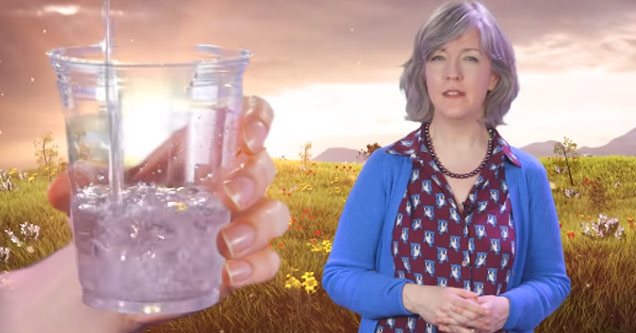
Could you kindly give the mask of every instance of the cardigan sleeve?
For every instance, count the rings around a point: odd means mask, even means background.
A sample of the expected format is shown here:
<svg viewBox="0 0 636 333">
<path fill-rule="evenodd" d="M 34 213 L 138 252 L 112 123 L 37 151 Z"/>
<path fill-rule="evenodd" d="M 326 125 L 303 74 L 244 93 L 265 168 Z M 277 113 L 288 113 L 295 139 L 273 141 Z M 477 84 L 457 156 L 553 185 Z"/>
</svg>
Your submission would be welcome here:
<svg viewBox="0 0 636 333">
<path fill-rule="evenodd" d="M 532 330 L 560 306 L 570 291 L 570 280 L 566 274 L 565 265 L 557 214 L 551 190 L 545 169 L 536 159 L 532 159 L 532 163 L 528 163 L 527 185 L 529 202 L 528 220 L 524 223 L 529 223 L 528 230 L 529 234 L 525 265 L 522 270 L 521 282 L 517 287 L 513 288 L 501 295 L 509 299 L 510 305 L 510 314 L 503 329 L 517 331 L 525 331 Z"/>
<path fill-rule="evenodd" d="M 408 280 L 382 275 L 377 270 L 377 251 L 380 246 L 383 223 L 390 198 L 391 174 L 396 168 L 391 169 L 391 159 L 384 149 L 378 149 L 369 159 L 361 171 L 349 195 L 339 220 L 331 253 L 324 268 L 322 283 L 325 290 L 334 302 L 370 319 L 376 319 L 399 315 L 414 315 L 403 307 L 402 290 Z"/>
</svg>

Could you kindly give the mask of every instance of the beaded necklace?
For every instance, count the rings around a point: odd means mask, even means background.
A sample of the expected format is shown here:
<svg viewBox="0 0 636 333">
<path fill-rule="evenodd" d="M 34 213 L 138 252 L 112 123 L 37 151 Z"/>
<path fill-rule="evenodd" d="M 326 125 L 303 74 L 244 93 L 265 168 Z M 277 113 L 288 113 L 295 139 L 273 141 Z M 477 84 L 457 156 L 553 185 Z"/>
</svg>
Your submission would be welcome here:
<svg viewBox="0 0 636 333">
<path fill-rule="evenodd" d="M 488 161 L 492 155 L 493 149 L 493 138 L 494 134 L 492 128 L 488 128 L 489 136 L 488 145 L 488 149 L 486 155 L 481 163 L 477 168 L 470 172 L 460 174 L 451 172 L 444 167 L 438 159 L 435 153 L 430 136 L 429 130 L 430 122 L 426 122 L 424 126 L 425 142 L 426 147 L 431 155 L 435 163 L 438 167 L 442 173 L 452 178 L 463 179 L 469 178 L 479 173 L 486 165 Z"/>
</svg>

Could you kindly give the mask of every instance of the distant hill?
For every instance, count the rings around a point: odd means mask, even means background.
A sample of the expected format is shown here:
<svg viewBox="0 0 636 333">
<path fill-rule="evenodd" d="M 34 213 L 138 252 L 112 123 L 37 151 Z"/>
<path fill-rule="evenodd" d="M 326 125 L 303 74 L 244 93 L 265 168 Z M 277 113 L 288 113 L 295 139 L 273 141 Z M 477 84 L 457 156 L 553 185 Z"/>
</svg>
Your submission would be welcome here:
<svg viewBox="0 0 636 333">
<path fill-rule="evenodd" d="M 580 154 L 588 154 L 596 156 L 613 155 L 636 156 L 636 127 L 625 134 L 614 139 L 602 146 L 598 147 L 582 147 L 577 150 Z M 537 157 L 554 156 L 553 149 L 556 141 L 551 140 L 539 143 L 535 143 L 519 148 Z"/>
<path fill-rule="evenodd" d="M 361 158 L 358 157 L 358 151 L 354 149 L 337 147 L 339 148 L 329 148 L 317 156 L 313 159 L 314 161 L 329 162 L 338 162 L 359 163 L 363 162 Z"/>
<path fill-rule="evenodd" d="M 588 154 L 596 156 L 613 155 L 636 156 L 636 127 L 625 134 L 613 139 L 603 146 L 595 147 L 582 147 L 577 151 L 581 154 Z M 358 151 L 354 149 L 338 147 L 339 148 L 328 148 L 312 160 L 314 161 L 331 162 L 349 162 L 362 163 L 363 161 L 358 155 Z M 525 151 L 536 157 L 554 156 L 553 152 L 554 144 L 558 141 L 552 140 L 534 143 L 519 148 Z"/>
<path fill-rule="evenodd" d="M 520 149 L 536 157 L 550 156 L 554 155 L 553 151 L 554 145 L 557 141 L 551 140 L 549 141 L 529 144 L 529 145 L 520 148 Z"/>
<path fill-rule="evenodd" d="M 602 155 L 617 155 L 636 156 L 636 128 L 623 135 L 612 140 L 608 143 L 600 147 L 596 147 L 592 148 L 588 147 L 583 147 L 578 150 L 581 154 Z"/>
</svg>

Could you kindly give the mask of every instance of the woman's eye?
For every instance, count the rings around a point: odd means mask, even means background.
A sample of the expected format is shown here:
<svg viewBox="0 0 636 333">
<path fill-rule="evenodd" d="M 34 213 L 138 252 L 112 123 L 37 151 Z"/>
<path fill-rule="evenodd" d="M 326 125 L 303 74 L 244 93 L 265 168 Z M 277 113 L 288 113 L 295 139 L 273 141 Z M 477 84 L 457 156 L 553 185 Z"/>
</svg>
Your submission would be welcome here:
<svg viewBox="0 0 636 333">
<path fill-rule="evenodd" d="M 469 61 L 475 62 L 479 62 L 477 58 L 472 56 L 468 56 L 466 59 Z"/>
<path fill-rule="evenodd" d="M 445 59 L 442 56 L 438 55 L 436 56 L 434 56 L 429 60 L 434 61 L 439 61 Z"/>
</svg>

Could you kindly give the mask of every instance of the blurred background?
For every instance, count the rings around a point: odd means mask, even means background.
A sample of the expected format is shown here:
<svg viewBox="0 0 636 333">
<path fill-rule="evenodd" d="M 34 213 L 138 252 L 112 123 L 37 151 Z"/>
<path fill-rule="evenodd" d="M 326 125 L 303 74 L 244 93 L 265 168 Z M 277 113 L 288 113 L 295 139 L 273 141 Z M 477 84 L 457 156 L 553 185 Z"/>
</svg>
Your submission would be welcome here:
<svg viewBox="0 0 636 333">
<path fill-rule="evenodd" d="M 317 1 L 251 0 L 235 1 L 111 0 L 115 44 L 138 47 L 140 55 L 168 51 L 172 45 L 203 43 L 249 48 L 255 53 L 245 76 L 245 94 L 264 96 L 272 105 L 277 115 L 267 144 L 272 157 L 297 158 L 302 143 L 312 141 L 314 156 L 331 147 L 344 147 L 358 150 L 370 143 L 389 144 L 417 127 L 415 123 L 404 121 L 404 98 L 398 87 L 401 65 L 409 58 L 417 30 L 442 1 L 388 0 Z M 514 45 L 517 57 L 521 91 L 499 131 L 512 145 L 522 147 L 535 143 L 569 137 L 581 146 L 599 147 L 636 128 L 633 94 L 636 83 L 636 2 L 631 0 L 591 1 L 571 0 L 563 1 L 538 0 L 534 1 L 484 1 Z M 44 53 L 54 47 L 95 44 L 102 40 L 101 0 L 58 1 L 44 0 L 0 0 L 0 168 L 30 168 L 36 165 L 33 141 L 50 131 L 63 157 L 66 153 L 64 122 L 53 72 Z"/>
</svg>

